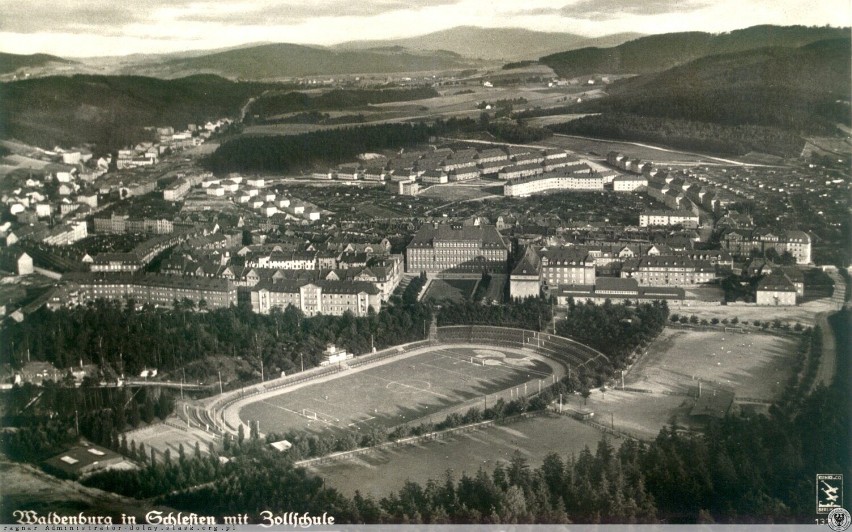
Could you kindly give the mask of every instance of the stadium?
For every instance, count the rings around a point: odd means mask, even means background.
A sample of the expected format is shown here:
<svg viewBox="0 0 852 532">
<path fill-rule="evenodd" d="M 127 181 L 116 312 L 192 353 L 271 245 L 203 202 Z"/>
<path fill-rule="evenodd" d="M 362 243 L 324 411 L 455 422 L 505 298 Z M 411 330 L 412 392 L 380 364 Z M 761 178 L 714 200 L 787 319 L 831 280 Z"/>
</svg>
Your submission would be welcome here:
<svg viewBox="0 0 852 532">
<path fill-rule="evenodd" d="M 238 434 L 241 425 L 247 435 L 251 424 L 256 423 L 261 434 L 272 432 L 281 433 L 294 429 L 318 433 L 332 431 L 360 431 L 440 420 L 450 413 L 466 410 L 474 406 L 486 407 L 499 399 L 509 400 L 537 394 L 542 388 L 583 367 L 592 369 L 607 362 L 606 355 L 573 340 L 546 333 L 520 329 L 485 326 L 451 326 L 437 328 L 429 340 L 408 344 L 361 356 L 330 366 L 320 367 L 216 396 L 185 410 L 188 422 L 208 431 L 219 434 Z"/>
</svg>

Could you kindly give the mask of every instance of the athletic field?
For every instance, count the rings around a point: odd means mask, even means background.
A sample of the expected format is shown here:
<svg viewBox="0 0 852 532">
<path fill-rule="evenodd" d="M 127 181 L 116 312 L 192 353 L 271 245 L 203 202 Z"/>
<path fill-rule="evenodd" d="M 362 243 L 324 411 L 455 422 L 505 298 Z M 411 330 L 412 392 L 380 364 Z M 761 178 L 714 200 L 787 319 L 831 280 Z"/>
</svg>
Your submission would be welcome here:
<svg viewBox="0 0 852 532">
<path fill-rule="evenodd" d="M 511 394 L 537 392 L 539 380 L 544 384 L 551 382 L 554 370 L 561 374 L 561 367 L 556 363 L 529 352 L 516 349 L 484 347 L 446 346 L 429 348 L 410 356 L 352 370 L 344 370 L 339 377 L 287 390 L 245 405 L 238 411 L 242 423 L 259 420 L 261 433 L 282 432 L 292 429 L 320 432 L 340 430 L 368 430 L 374 427 L 390 427 L 413 422 L 418 423 L 436 413 L 435 422 L 442 420 L 441 412 L 467 402 L 483 407 L 489 394 L 509 398 Z"/>
</svg>

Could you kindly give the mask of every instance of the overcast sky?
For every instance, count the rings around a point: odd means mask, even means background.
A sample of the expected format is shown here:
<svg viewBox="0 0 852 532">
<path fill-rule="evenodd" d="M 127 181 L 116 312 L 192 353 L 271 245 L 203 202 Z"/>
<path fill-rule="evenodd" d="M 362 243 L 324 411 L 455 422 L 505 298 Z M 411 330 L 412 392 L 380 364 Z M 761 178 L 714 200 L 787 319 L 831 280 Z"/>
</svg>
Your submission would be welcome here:
<svg viewBox="0 0 852 532">
<path fill-rule="evenodd" d="M 519 27 L 536 30 L 569 32 L 591 37 L 621 32 L 660 33 L 695 30 L 722 32 L 758 24 L 843 26 L 852 24 L 852 2 L 846 0 L 227 0 L 0 0 L 0 51 L 25 54 L 41 52 L 68 57 L 104 56 L 220 48 L 255 42 L 283 42 L 327 45 L 346 41 L 408 37 L 462 25 L 490 27 Z"/>
</svg>

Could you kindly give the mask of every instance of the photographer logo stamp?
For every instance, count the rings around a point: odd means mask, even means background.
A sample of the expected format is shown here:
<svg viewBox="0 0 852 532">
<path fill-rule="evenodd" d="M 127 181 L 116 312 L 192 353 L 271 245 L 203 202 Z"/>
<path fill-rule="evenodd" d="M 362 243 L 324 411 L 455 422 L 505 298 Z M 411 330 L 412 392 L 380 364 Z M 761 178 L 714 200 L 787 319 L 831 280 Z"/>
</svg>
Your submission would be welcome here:
<svg viewBox="0 0 852 532">
<path fill-rule="evenodd" d="M 816 514 L 826 514 L 835 509 L 841 508 L 843 504 L 843 474 L 816 474 Z"/>
<path fill-rule="evenodd" d="M 835 508 L 830 511 L 827 517 L 827 525 L 833 530 L 837 532 L 842 532 L 848 529 L 852 523 L 852 517 L 846 509 L 842 508 Z"/>
</svg>

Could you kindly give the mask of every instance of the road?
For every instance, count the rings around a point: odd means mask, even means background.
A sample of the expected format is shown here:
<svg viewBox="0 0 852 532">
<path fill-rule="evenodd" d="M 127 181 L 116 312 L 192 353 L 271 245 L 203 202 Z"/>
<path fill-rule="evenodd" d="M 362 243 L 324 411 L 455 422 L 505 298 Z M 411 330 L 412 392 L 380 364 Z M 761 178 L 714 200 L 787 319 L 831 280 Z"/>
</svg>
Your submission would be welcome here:
<svg viewBox="0 0 852 532">
<path fill-rule="evenodd" d="M 821 328 L 823 337 L 823 351 L 820 358 L 819 365 L 812 389 L 822 384 L 827 387 L 831 385 L 835 375 L 837 359 L 835 336 L 827 319 L 831 312 L 822 312 L 817 315 L 816 324 Z M 828 272 L 835 284 L 831 301 L 840 309 L 844 303 L 846 286 L 844 278 L 835 272 Z"/>
</svg>

